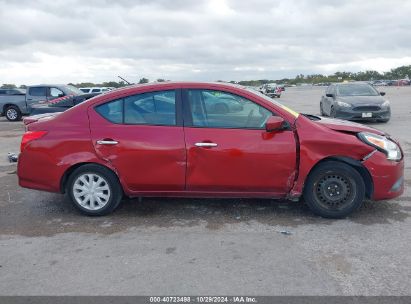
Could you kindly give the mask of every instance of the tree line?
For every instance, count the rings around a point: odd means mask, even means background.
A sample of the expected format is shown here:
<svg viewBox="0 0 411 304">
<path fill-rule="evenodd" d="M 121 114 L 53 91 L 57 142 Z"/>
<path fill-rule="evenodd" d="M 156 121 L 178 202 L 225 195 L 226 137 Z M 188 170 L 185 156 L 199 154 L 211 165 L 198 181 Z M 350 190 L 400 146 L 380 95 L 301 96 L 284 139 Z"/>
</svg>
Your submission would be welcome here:
<svg viewBox="0 0 411 304">
<path fill-rule="evenodd" d="M 411 65 L 406 66 L 401 66 L 390 70 L 390 71 L 381 73 L 377 71 L 373 70 L 362 71 L 358 72 L 336 72 L 331 75 L 316 74 L 306 75 L 300 74 L 293 78 L 286 78 L 271 80 L 266 79 L 258 80 L 244 81 L 240 81 L 237 83 L 241 85 L 254 86 L 258 86 L 267 83 L 275 82 L 279 83 L 296 84 L 306 83 L 311 84 L 325 83 L 347 81 L 362 81 L 385 80 L 394 80 L 405 79 L 411 76 Z"/>
<path fill-rule="evenodd" d="M 241 85 L 254 86 L 259 86 L 266 83 L 276 82 L 279 83 L 296 84 L 307 83 L 312 84 L 334 82 L 339 82 L 348 80 L 361 81 L 368 81 L 384 79 L 389 80 L 405 79 L 411 76 L 411 65 L 406 66 L 401 66 L 390 70 L 390 71 L 381 73 L 375 70 L 371 70 L 356 72 L 336 72 L 332 75 L 314 74 L 308 75 L 298 74 L 295 78 L 269 79 L 238 81 L 240 82 L 230 81 L 232 83 L 237 83 Z M 79 88 L 86 87 L 112 87 L 117 88 L 130 85 L 124 81 L 108 81 L 110 82 L 96 83 L 89 82 L 73 83 L 68 83 Z M 0 87 L 7 89 L 17 88 L 16 84 L 4 84 Z M 140 84 L 151 82 L 148 78 L 143 77 L 137 82 Z M 158 78 L 156 82 L 163 82 L 168 80 Z M 18 88 L 26 89 L 26 85 L 21 85 Z"/>
</svg>

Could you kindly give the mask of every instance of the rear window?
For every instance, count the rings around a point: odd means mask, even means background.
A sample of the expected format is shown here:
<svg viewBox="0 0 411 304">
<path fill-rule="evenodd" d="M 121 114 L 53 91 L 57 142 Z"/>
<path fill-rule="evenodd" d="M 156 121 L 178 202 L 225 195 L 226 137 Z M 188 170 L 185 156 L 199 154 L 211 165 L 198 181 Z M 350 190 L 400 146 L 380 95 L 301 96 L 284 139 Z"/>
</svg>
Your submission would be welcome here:
<svg viewBox="0 0 411 304">
<path fill-rule="evenodd" d="M 175 91 L 162 91 L 160 92 L 153 92 L 136 95 L 125 98 L 124 103 L 125 123 L 130 124 L 164 125 L 168 125 L 171 126 L 176 124 L 175 109 Z"/>
<path fill-rule="evenodd" d="M 150 125 L 155 125 L 172 126 L 176 125 L 175 94 L 174 89 L 169 91 L 161 91 L 139 94 L 116 100 L 100 105 L 95 108 L 98 113 L 110 122 L 116 123 Z"/>
<path fill-rule="evenodd" d="M 110 121 L 111 122 L 119 124 L 123 122 L 123 101 L 124 100 L 121 99 L 100 105 L 95 108 L 98 113 L 106 119 Z"/>
</svg>

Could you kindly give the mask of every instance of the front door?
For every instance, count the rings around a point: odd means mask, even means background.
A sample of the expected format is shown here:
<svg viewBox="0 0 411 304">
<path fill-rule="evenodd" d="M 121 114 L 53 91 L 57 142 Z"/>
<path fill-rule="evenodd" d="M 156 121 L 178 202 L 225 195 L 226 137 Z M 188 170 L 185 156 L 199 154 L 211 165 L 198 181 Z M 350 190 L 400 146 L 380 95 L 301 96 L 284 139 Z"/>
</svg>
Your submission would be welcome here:
<svg viewBox="0 0 411 304">
<path fill-rule="evenodd" d="M 131 192 L 137 193 L 146 191 L 151 192 L 159 191 L 166 192 L 183 191 L 185 187 L 186 155 L 183 129 L 180 117 L 176 116 L 176 109 L 181 105 L 175 90 L 151 92 L 135 95 L 115 100 L 89 109 L 91 136 L 96 153 L 99 157 L 108 162 L 115 168 L 123 182 Z"/>
<path fill-rule="evenodd" d="M 263 192 L 275 195 L 282 195 L 288 192 L 292 185 L 296 164 L 296 145 L 293 132 L 289 130 L 270 132 L 265 132 L 265 123 L 270 116 L 275 114 L 254 102 L 239 96 L 225 92 L 208 90 L 186 90 L 184 94 L 185 120 L 185 137 L 187 149 L 187 191 L 244 193 L 251 192 Z"/>
</svg>

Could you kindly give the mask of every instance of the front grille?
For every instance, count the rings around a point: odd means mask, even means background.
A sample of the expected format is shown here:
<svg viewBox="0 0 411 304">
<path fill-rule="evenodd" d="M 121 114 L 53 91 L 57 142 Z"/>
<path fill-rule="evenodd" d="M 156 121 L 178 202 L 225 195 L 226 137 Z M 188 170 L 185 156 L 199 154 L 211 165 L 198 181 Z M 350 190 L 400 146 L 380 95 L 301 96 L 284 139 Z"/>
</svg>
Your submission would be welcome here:
<svg viewBox="0 0 411 304">
<path fill-rule="evenodd" d="M 379 111 L 382 109 L 378 106 L 357 106 L 359 107 L 354 107 L 353 110 L 356 111 Z"/>
</svg>

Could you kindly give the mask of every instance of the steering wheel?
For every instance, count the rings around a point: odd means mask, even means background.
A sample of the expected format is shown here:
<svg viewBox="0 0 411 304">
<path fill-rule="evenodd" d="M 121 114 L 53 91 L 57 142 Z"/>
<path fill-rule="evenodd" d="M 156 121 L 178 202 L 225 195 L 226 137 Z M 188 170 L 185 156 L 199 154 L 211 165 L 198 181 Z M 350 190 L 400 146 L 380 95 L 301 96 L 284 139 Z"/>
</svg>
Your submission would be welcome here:
<svg viewBox="0 0 411 304">
<path fill-rule="evenodd" d="M 252 116 L 254 112 L 254 109 L 253 109 L 249 112 L 245 126 L 245 127 L 249 127 L 248 126 L 251 120 Z"/>
</svg>

